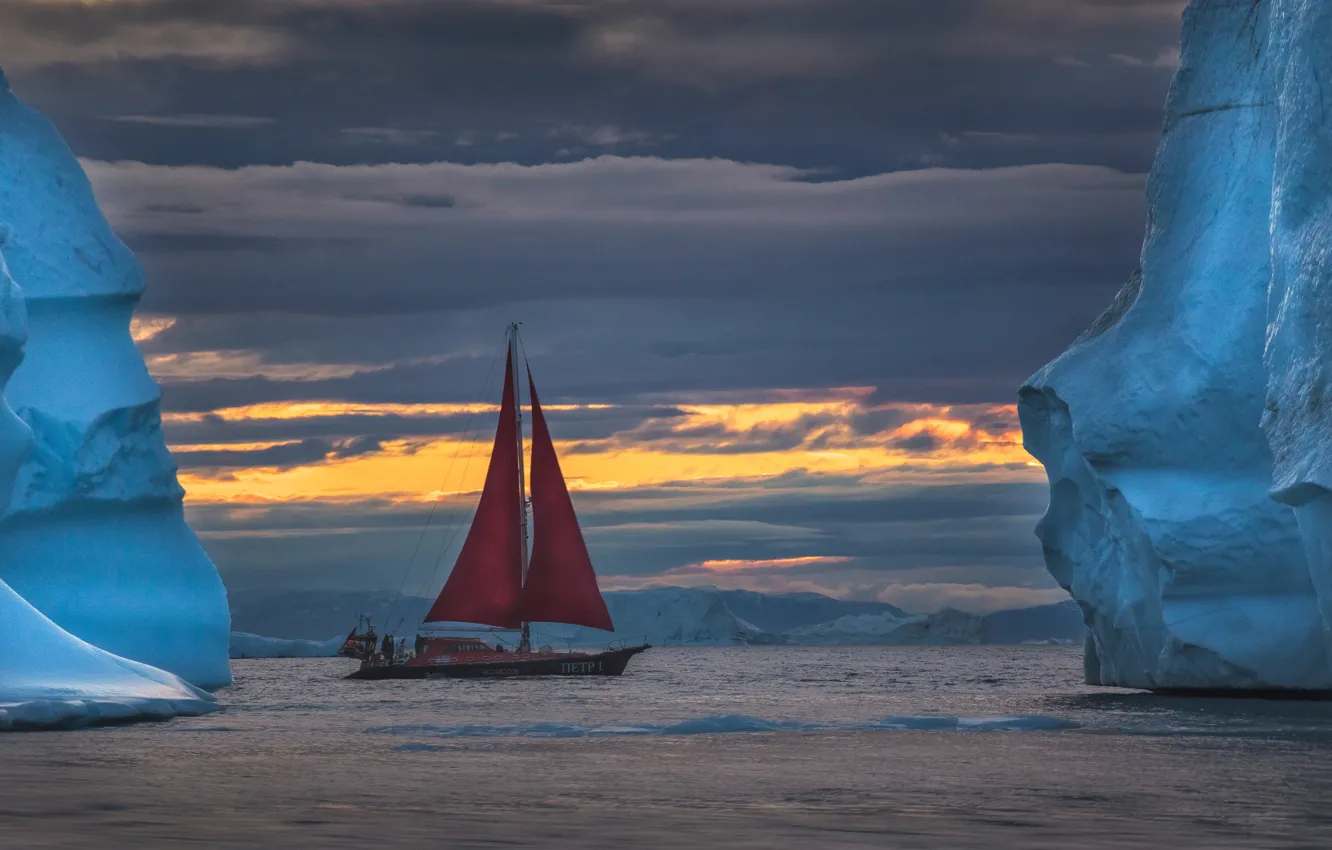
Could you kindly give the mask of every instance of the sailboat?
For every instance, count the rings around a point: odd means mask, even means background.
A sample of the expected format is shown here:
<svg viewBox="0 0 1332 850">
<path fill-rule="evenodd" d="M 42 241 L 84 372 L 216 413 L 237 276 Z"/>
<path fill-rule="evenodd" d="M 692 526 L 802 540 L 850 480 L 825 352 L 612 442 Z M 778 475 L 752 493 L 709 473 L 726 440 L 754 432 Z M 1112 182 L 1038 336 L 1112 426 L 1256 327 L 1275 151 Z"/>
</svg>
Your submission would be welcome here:
<svg viewBox="0 0 1332 850">
<path fill-rule="evenodd" d="M 526 494 L 522 408 L 517 399 L 519 355 L 517 324 L 508 326 L 506 371 L 498 424 L 485 482 L 471 526 L 449 577 L 425 617 L 425 626 L 463 623 L 481 631 L 518 631 L 522 636 L 515 650 L 479 638 L 423 636 L 411 652 L 391 636 L 386 636 L 378 652 L 372 628 L 350 634 L 345 647 L 360 647 L 361 666 L 347 677 L 352 679 L 455 678 L 549 675 L 620 675 L 634 656 L 650 648 L 647 644 L 627 645 L 618 642 L 599 652 L 560 651 L 532 645 L 530 623 L 557 623 L 614 631 L 575 513 L 531 375 L 527 369 L 532 422 L 531 499 Z M 528 505 L 536 528 L 529 553 Z"/>
</svg>

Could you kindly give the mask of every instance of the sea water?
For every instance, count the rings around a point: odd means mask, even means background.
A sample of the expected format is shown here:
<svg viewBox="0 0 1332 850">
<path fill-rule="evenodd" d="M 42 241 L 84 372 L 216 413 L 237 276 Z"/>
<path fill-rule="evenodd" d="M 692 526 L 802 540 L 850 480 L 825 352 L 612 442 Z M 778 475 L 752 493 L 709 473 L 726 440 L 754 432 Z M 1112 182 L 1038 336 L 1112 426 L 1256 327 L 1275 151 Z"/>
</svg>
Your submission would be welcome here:
<svg viewBox="0 0 1332 850">
<path fill-rule="evenodd" d="M 221 693 L 222 713 L 160 724 L 0 737 L 0 846 L 172 846 L 188 841 L 212 847 L 907 847 L 1332 846 L 1332 703 L 1170 698 L 1082 685 L 1080 647 L 1017 647 L 818 647 L 658 648 L 634 659 L 624 677 L 360 682 L 342 679 L 355 665 L 339 658 L 235 661 L 235 686 Z"/>
</svg>

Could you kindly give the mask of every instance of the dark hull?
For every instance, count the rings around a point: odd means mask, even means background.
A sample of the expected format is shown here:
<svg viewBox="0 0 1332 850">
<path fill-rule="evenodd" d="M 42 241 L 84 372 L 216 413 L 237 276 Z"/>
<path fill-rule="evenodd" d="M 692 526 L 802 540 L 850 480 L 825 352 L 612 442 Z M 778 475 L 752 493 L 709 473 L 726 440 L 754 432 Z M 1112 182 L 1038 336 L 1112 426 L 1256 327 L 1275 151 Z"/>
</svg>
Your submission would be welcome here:
<svg viewBox="0 0 1332 850">
<path fill-rule="evenodd" d="M 365 680 L 394 679 L 477 678 L 506 678 L 528 676 L 618 676 L 623 673 L 630 659 L 651 647 L 644 645 L 594 654 L 523 660 L 474 663 L 429 664 L 415 665 L 406 664 L 362 667 L 345 678 Z"/>
</svg>

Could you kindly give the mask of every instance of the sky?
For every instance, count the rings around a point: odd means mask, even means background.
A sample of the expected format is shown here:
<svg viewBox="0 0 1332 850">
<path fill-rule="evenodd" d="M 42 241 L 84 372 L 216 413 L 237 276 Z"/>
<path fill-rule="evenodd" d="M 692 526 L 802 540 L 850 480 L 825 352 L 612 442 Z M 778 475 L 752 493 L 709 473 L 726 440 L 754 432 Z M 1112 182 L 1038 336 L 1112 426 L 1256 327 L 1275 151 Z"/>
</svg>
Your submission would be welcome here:
<svg viewBox="0 0 1332 850">
<path fill-rule="evenodd" d="M 231 588 L 388 590 L 433 595 L 447 573 L 481 484 L 498 404 L 504 326 L 522 321 L 524 345 L 604 590 L 694 584 L 884 600 L 918 612 L 948 606 L 983 612 L 1066 599 L 1045 571 L 1033 528 L 1047 504 L 1044 473 L 1021 448 L 1015 389 L 1089 325 L 1135 269 L 1145 221 L 1144 187 L 1178 50 L 1178 0 L 0 0 L 0 60 L 16 94 L 53 120 L 84 164 L 109 221 L 142 262 L 149 284 L 132 330 L 163 393 L 163 416 L 194 526 Z"/>
</svg>

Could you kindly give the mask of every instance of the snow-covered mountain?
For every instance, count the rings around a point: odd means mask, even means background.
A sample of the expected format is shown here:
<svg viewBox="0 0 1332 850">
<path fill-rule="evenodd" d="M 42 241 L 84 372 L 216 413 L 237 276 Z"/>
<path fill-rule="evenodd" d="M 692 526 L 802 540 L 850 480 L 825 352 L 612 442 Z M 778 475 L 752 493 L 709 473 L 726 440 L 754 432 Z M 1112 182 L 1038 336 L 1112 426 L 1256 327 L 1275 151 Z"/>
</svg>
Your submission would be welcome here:
<svg viewBox="0 0 1332 850">
<path fill-rule="evenodd" d="M 598 646 L 614 640 L 645 641 L 656 646 L 802 644 L 944 644 L 1019 643 L 1026 640 L 1082 641 L 1083 629 L 1076 605 L 1052 606 L 981 616 L 950 610 L 915 616 L 885 603 L 845 601 L 813 593 L 767 594 L 702 587 L 690 588 L 669 587 L 635 591 L 614 591 L 603 594 L 617 630 L 613 633 L 555 624 L 534 624 L 534 640 L 554 645 Z M 281 640 L 266 647 L 246 642 L 260 633 L 290 640 L 330 634 L 346 634 L 360 612 L 369 613 L 380 627 L 400 628 L 404 634 L 413 631 L 432 600 L 411 597 L 394 603 L 391 595 L 362 595 L 346 592 L 303 591 L 290 594 L 267 594 L 252 591 L 233 594 L 234 620 L 256 635 L 233 636 L 233 656 L 242 643 L 251 657 L 279 649 Z"/>
<path fill-rule="evenodd" d="M 346 635 L 337 635 L 326 640 L 282 639 L 240 632 L 232 632 L 230 636 L 230 657 L 234 659 L 259 658 L 289 658 L 334 657 L 346 639 Z"/>
<path fill-rule="evenodd" d="M 611 592 L 603 594 L 616 629 L 615 633 L 551 624 L 538 624 L 533 627 L 536 634 L 576 645 L 596 645 L 619 639 L 656 645 L 739 645 L 775 642 L 775 637 L 736 615 L 721 592 L 714 588 L 690 588 L 671 587 L 639 591 Z"/>
<path fill-rule="evenodd" d="M 952 609 L 944 609 L 931 614 L 915 615 L 895 615 L 891 613 L 848 615 L 827 623 L 796 628 L 786 632 L 783 636 L 787 642 L 795 644 L 844 645 L 943 645 L 976 644 L 982 643 L 983 617 Z"/>
<path fill-rule="evenodd" d="M 1075 643 L 1080 644 L 1084 641 L 1086 630 L 1081 609 L 1076 602 L 1069 600 L 1062 603 L 996 612 L 983 618 L 982 642 L 996 644 L 1046 643 L 1052 641 L 1062 644 Z"/>
<path fill-rule="evenodd" d="M 275 591 L 243 589 L 229 591 L 228 600 L 231 608 L 232 628 L 237 632 L 268 636 L 281 639 L 322 639 L 335 634 L 345 635 L 356 625 L 359 614 L 367 614 L 378 627 L 413 629 L 420 623 L 434 600 L 413 596 L 395 597 L 392 593 L 324 590 L 289 590 Z"/>
<path fill-rule="evenodd" d="M 887 613 L 897 617 L 909 616 L 900 609 L 887 603 L 838 600 L 818 593 L 806 592 L 769 594 L 745 590 L 722 590 L 716 592 L 734 614 L 764 631 L 776 634 L 800 627 L 825 623 L 847 615 Z"/>
</svg>

